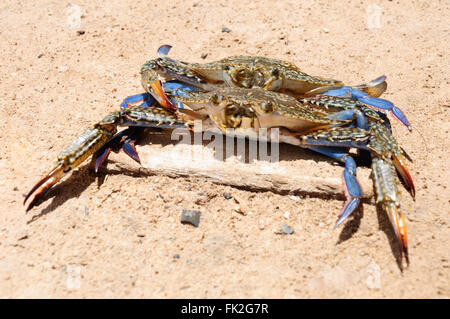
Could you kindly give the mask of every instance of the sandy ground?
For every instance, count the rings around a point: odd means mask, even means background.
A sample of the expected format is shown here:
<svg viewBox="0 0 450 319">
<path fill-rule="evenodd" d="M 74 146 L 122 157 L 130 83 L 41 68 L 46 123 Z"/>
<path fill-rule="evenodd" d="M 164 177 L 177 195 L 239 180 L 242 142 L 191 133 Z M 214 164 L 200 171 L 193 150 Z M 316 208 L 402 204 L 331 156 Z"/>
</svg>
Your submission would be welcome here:
<svg viewBox="0 0 450 319">
<path fill-rule="evenodd" d="M 378 298 L 448 298 L 450 294 L 449 168 L 447 157 L 449 147 L 449 1 L 348 1 L 339 4 L 332 1 L 229 1 L 218 4 L 214 1 L 156 1 L 152 4 L 141 1 L 75 2 L 3 0 L 0 5 L 0 99 L 2 111 L 0 152 L 0 297 L 57 297 L 238 298 L 242 297 L 295 298 Z M 270 56 L 290 61 L 302 67 L 305 72 L 341 79 L 349 83 L 362 83 L 385 73 L 389 84 L 385 97 L 394 102 L 406 113 L 414 129 L 411 134 L 395 120 L 394 135 L 414 160 L 409 166 L 416 184 L 416 202 L 402 189 L 402 206 L 408 229 L 411 264 L 402 274 L 396 261 L 398 253 L 393 233 L 385 215 L 369 202 L 344 227 L 332 229 L 342 203 L 342 199 L 301 196 L 297 199 L 272 192 L 252 192 L 234 187 L 217 185 L 200 179 L 172 178 L 163 175 L 147 176 L 109 169 L 97 176 L 84 164 L 50 194 L 49 199 L 26 215 L 22 204 L 23 196 L 52 164 L 61 149 L 106 113 L 116 110 L 124 97 L 141 92 L 139 70 L 143 62 L 156 56 L 158 46 L 166 43 L 173 45 L 172 57 L 194 62 L 211 61 L 237 54 Z M 341 170 L 322 157 L 298 149 L 299 155 L 289 161 L 292 168 L 314 175 L 341 174 Z M 200 226 L 196 228 L 179 223 L 182 209 L 197 209 L 202 212 Z M 248 207 L 246 216 L 235 212 L 223 193 L 229 193 Z M 274 234 L 283 222 L 296 229 L 292 235 Z M 112 154 L 110 162 L 127 163 L 132 160 L 122 154 Z M 224 26 L 232 32 L 221 32 Z"/>
</svg>

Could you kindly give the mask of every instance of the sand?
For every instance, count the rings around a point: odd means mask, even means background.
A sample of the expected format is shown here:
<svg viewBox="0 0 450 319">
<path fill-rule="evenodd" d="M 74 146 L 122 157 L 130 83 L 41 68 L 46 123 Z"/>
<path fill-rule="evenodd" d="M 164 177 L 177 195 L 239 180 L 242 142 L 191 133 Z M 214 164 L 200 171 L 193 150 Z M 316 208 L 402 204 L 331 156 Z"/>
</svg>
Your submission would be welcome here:
<svg viewBox="0 0 450 319">
<path fill-rule="evenodd" d="M 97 4 L 92 1 L 59 2 L 42 0 L 20 2 L 5 0 L 0 6 L 0 99 L 2 110 L 0 152 L 0 298 L 86 298 L 90 297 L 177 298 L 448 298 L 450 294 L 449 168 L 447 157 L 449 147 L 449 4 L 445 1 L 347 1 L 343 4 L 330 1 L 187 1 L 132 2 L 112 1 Z M 342 198 L 276 193 L 215 184 L 204 179 L 140 174 L 138 165 L 122 153 L 111 155 L 108 168 L 96 175 L 86 162 L 50 192 L 46 201 L 26 214 L 22 197 L 43 174 L 51 168 L 60 150 L 107 113 L 117 110 L 124 97 L 141 92 L 139 70 L 144 61 L 156 57 L 156 49 L 162 44 L 172 44 L 172 57 L 193 62 L 213 61 L 236 54 L 269 56 L 293 62 L 306 72 L 338 79 L 354 84 L 366 82 L 384 74 L 388 79 L 388 89 L 384 96 L 402 109 L 414 127 L 412 133 L 393 119 L 393 133 L 414 161 L 408 165 L 416 184 L 417 195 L 415 202 L 403 188 L 401 205 L 408 229 L 411 265 L 402 273 L 397 262 L 398 249 L 388 218 L 370 200 L 363 203 L 361 210 L 342 227 L 333 227 L 343 202 Z M 280 160 L 290 169 L 305 172 L 306 176 L 339 178 L 343 170 L 324 157 L 290 146 L 282 146 L 281 151 L 290 155 Z M 202 211 L 199 227 L 179 223 L 182 209 L 196 209 Z M 295 229 L 292 235 L 276 234 L 283 223 Z M 150 138 L 139 146 L 142 150 L 155 141 Z M 368 168 L 361 168 L 361 174 L 369 174 Z"/>
</svg>

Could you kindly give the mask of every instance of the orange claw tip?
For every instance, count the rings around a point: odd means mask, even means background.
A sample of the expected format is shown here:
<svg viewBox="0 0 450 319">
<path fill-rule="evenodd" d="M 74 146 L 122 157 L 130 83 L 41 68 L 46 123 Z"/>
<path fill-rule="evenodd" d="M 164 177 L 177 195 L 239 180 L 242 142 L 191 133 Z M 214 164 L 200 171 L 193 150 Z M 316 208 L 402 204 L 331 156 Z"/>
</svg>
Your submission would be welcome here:
<svg viewBox="0 0 450 319">
<path fill-rule="evenodd" d="M 415 188 L 413 180 L 406 165 L 406 163 L 402 156 L 401 158 L 396 156 L 395 156 L 393 158 L 394 164 L 397 170 L 408 188 L 410 192 L 412 197 L 415 198 Z"/>
<path fill-rule="evenodd" d="M 37 183 L 34 186 L 28 193 L 25 197 L 23 204 L 25 204 L 31 195 L 36 192 L 36 195 L 28 206 L 26 210 L 27 211 L 34 207 L 37 203 L 51 187 L 55 184 L 60 180 L 64 173 L 63 168 L 61 164 L 59 164 L 43 178 Z"/>
<path fill-rule="evenodd" d="M 408 267 L 409 263 L 408 245 L 407 238 L 406 225 L 404 217 L 402 213 L 398 211 L 397 207 L 394 205 L 388 205 L 386 208 L 388 214 L 395 233 L 398 241 L 402 259 L 402 267 L 404 268 Z M 403 256 L 406 263 L 407 264 L 403 264 Z"/>
<path fill-rule="evenodd" d="M 152 94 L 158 102 L 160 104 L 167 109 L 176 111 L 175 110 L 177 109 L 173 103 L 170 100 L 165 93 L 159 80 L 154 80 L 150 85 L 152 89 L 154 94 Z"/>
</svg>

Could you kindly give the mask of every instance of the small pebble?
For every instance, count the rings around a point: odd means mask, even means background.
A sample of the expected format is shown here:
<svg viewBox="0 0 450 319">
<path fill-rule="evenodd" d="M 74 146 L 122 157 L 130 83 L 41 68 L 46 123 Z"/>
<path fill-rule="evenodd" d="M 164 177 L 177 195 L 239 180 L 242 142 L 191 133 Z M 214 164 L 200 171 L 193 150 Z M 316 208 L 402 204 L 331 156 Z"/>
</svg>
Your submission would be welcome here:
<svg viewBox="0 0 450 319">
<path fill-rule="evenodd" d="M 147 236 L 144 234 L 137 234 L 138 237 L 142 237 L 140 238 Z"/>
<path fill-rule="evenodd" d="M 286 224 L 283 224 L 280 229 L 281 233 L 288 234 L 292 234 L 294 231 L 294 229 Z"/>
<path fill-rule="evenodd" d="M 202 53 L 201 56 L 202 59 L 204 59 L 209 55 L 206 53 Z"/>
<path fill-rule="evenodd" d="M 259 221 L 259 226 L 258 226 L 260 230 L 264 230 L 265 228 L 264 221 L 262 220 Z"/>
<path fill-rule="evenodd" d="M 173 256 L 174 259 L 179 259 L 180 257 L 180 255 L 178 254 L 176 254 L 174 255 Z"/>
<path fill-rule="evenodd" d="M 300 197 L 292 195 L 291 195 L 288 197 L 292 200 L 296 202 L 299 202 L 300 201 Z"/>
<path fill-rule="evenodd" d="M 185 224 L 186 223 L 190 224 L 196 227 L 199 225 L 201 212 L 197 210 L 188 210 L 184 209 L 182 212 L 181 217 L 181 223 Z"/>
<path fill-rule="evenodd" d="M 225 27 L 223 28 L 222 28 L 221 32 L 224 33 L 230 33 L 231 31 L 232 30 L 226 27 Z"/>
<path fill-rule="evenodd" d="M 18 187 L 16 185 L 13 189 L 14 191 L 18 191 Z"/>
<path fill-rule="evenodd" d="M 38 55 L 37 58 L 40 58 L 44 56 L 44 54 L 42 53 Z"/>
<path fill-rule="evenodd" d="M 75 33 L 77 33 L 77 35 L 84 35 L 85 33 L 85 31 L 83 30 L 79 30 Z"/>
<path fill-rule="evenodd" d="M 224 198 L 228 200 L 232 198 L 232 195 L 229 193 L 225 193 L 223 194 Z"/>
</svg>

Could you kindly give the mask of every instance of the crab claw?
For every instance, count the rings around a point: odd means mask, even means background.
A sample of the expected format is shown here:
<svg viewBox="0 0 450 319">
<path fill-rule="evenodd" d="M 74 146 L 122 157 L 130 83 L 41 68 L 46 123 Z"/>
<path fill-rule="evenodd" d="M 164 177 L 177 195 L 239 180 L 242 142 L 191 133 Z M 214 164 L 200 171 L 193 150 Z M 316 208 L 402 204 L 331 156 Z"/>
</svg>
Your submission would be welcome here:
<svg viewBox="0 0 450 319">
<path fill-rule="evenodd" d="M 63 162 L 59 161 L 55 167 L 32 188 L 26 196 L 23 203 L 25 204 L 31 195 L 36 192 L 36 194 L 33 199 L 28 206 L 26 210 L 27 212 L 39 203 L 39 202 L 52 186 L 58 182 L 63 176 L 66 172 L 70 171 L 70 167 L 65 172 L 65 168 Z"/>
<path fill-rule="evenodd" d="M 394 154 L 393 159 L 393 163 L 402 179 L 409 190 L 413 199 L 415 196 L 415 188 L 413 180 L 406 165 L 406 161 L 402 155 L 395 156 Z"/>
<path fill-rule="evenodd" d="M 160 80 L 155 80 L 149 83 L 150 87 L 150 90 L 152 95 L 158 102 L 160 104 L 165 108 L 169 110 L 176 111 L 177 109 L 176 107 L 168 97 L 165 93 L 164 91 Z"/>
<path fill-rule="evenodd" d="M 405 258 L 406 262 L 406 266 L 409 266 L 409 261 L 408 248 L 407 239 L 406 226 L 404 218 L 402 214 L 394 203 L 390 202 L 385 204 L 384 206 L 387 213 L 390 221 L 394 229 L 400 248 L 402 254 Z"/>
</svg>

